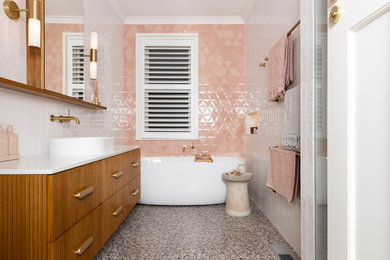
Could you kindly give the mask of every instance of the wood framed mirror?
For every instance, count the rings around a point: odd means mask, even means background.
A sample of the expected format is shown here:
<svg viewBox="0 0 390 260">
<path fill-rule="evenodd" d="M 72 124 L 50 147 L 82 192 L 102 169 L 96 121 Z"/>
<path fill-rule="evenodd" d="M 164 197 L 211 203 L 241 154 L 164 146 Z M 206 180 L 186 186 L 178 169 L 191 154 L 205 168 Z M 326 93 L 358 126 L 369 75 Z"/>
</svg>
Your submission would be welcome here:
<svg viewBox="0 0 390 260">
<path fill-rule="evenodd" d="M 0 68 L 0 88 L 5 88 L 21 92 L 74 104 L 96 109 L 106 109 L 106 107 L 88 102 L 93 99 L 84 97 L 84 61 L 84 52 L 83 33 L 84 29 L 83 0 L 19 0 L 9 1 L 5 0 L 3 4 L 3 14 L 0 19 L 2 35 L 6 35 L 0 41 L 1 53 Z M 35 33 L 39 40 L 35 39 L 35 46 L 31 46 L 30 32 L 33 25 L 35 25 Z M 13 9 L 24 9 L 19 12 Z M 36 20 L 30 20 L 36 17 Z"/>
</svg>

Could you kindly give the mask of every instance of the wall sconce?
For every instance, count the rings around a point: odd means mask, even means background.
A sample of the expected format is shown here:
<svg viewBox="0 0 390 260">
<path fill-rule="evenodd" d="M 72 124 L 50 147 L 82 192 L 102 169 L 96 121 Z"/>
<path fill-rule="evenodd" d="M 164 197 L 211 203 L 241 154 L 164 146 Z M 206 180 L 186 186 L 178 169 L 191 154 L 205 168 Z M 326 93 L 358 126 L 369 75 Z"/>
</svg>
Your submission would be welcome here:
<svg viewBox="0 0 390 260">
<path fill-rule="evenodd" d="M 28 47 L 36 47 L 40 48 L 41 32 L 40 11 L 40 0 L 29 0 L 29 9 L 19 9 L 18 5 L 13 1 L 3 1 L 3 8 L 5 13 L 10 19 L 17 20 L 20 16 L 20 12 L 29 12 L 28 19 Z"/>
<path fill-rule="evenodd" d="M 96 80 L 97 78 L 97 56 L 98 40 L 98 36 L 97 32 L 91 32 L 90 37 L 90 53 L 89 58 L 90 56 L 90 79 L 92 79 Z"/>
</svg>

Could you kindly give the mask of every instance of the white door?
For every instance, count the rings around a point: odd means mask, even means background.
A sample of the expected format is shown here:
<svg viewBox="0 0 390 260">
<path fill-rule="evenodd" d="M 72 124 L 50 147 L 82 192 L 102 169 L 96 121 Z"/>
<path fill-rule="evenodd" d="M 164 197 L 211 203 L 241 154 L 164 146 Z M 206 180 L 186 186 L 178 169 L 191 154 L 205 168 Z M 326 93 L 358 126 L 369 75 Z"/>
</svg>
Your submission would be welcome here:
<svg viewBox="0 0 390 260">
<path fill-rule="evenodd" d="M 334 5 L 339 5 L 341 9 L 341 17 L 337 24 L 329 24 L 328 29 L 328 142 L 328 259 L 333 260 L 390 260 L 390 1 L 380 0 L 339 0 L 335 3 L 329 2 L 329 12 Z"/>
</svg>

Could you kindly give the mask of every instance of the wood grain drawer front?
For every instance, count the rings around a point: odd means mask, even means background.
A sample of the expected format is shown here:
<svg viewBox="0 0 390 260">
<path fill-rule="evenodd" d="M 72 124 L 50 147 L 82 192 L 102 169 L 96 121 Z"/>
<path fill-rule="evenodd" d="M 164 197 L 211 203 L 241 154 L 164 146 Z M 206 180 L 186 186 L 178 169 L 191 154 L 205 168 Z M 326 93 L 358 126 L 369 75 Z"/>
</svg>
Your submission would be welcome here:
<svg viewBox="0 0 390 260">
<path fill-rule="evenodd" d="M 52 243 L 48 243 L 48 252 L 49 260 L 56 260 L 91 259 L 96 255 L 102 246 L 101 233 L 101 228 L 102 206 L 100 206 L 79 222 L 63 235 Z"/>
<path fill-rule="evenodd" d="M 129 153 L 128 159 L 130 160 L 130 180 L 132 180 L 138 176 L 139 176 L 140 172 L 141 163 L 140 154 L 140 149 L 137 149 Z"/>
<path fill-rule="evenodd" d="M 112 196 L 102 204 L 102 243 L 104 244 L 115 230 L 129 213 L 129 205 L 130 199 L 128 195 L 129 193 L 129 184 L 121 189 Z"/>
<path fill-rule="evenodd" d="M 77 222 L 84 217 L 100 204 L 102 202 L 101 189 L 101 175 L 97 171 L 100 165 L 101 167 L 101 161 L 96 163 L 91 164 L 81 167 L 75 168 L 74 181 L 73 195 L 76 202 Z"/>
<path fill-rule="evenodd" d="M 48 175 L 48 241 L 52 242 L 56 239 L 73 225 L 77 220 L 77 216 L 76 207 L 77 201 L 74 197 L 74 182 L 74 170 L 70 170 L 53 175 Z"/>
<path fill-rule="evenodd" d="M 101 168 L 101 161 L 98 162 L 75 168 L 71 170 L 48 176 L 48 223 L 48 234 L 49 242 L 53 242 L 55 240 L 73 225 L 88 214 L 102 202 L 101 187 L 101 175 L 97 173 Z"/>
<path fill-rule="evenodd" d="M 130 191 L 129 189 L 130 195 L 130 200 L 129 211 L 133 210 L 132 209 L 137 203 L 139 201 L 141 192 L 140 187 L 140 176 L 137 176 L 136 178 L 132 180 L 129 187 L 130 187 Z"/>
<path fill-rule="evenodd" d="M 130 179 L 129 172 L 129 167 L 126 166 L 126 158 L 127 154 L 126 153 L 108 159 L 108 175 L 107 177 L 112 179 L 115 187 L 114 192 L 119 190 L 120 189 L 126 184 L 128 183 Z"/>
</svg>

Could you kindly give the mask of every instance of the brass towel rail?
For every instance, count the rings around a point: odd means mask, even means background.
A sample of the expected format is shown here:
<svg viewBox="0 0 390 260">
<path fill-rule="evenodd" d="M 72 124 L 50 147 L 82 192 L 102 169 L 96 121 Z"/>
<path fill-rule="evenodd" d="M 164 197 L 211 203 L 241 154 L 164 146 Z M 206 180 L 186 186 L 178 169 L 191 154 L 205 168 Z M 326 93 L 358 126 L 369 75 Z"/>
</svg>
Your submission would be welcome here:
<svg viewBox="0 0 390 260">
<path fill-rule="evenodd" d="M 299 26 L 301 21 L 299 20 L 298 22 L 294 24 L 294 25 L 287 33 L 288 36 L 291 35 L 292 32 Z M 259 62 L 259 67 L 266 67 L 266 63 L 264 62 L 260 63 Z M 264 61 L 268 61 L 268 57 L 266 57 L 265 56 Z"/>
<path fill-rule="evenodd" d="M 275 145 L 277 146 L 271 146 L 268 148 L 279 148 L 279 146 Z M 295 151 L 297 156 L 299 156 L 300 158 L 301 154 L 300 153 Z M 289 151 L 293 151 L 295 150 L 291 150 Z"/>
<path fill-rule="evenodd" d="M 300 19 L 288 32 L 287 34 L 288 36 L 292 34 L 291 33 L 300 25 Z"/>
</svg>

